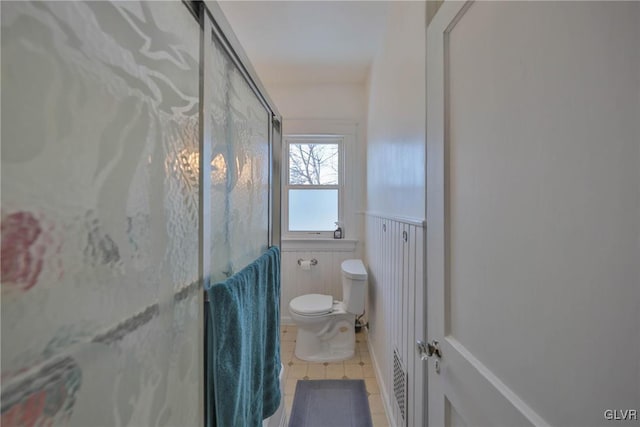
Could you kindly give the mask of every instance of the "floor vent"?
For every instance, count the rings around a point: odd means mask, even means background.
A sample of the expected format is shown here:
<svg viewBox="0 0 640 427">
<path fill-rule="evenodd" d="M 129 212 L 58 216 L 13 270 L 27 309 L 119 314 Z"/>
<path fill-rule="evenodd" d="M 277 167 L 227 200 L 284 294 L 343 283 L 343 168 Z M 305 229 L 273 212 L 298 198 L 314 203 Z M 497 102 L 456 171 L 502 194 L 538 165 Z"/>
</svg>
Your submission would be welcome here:
<svg viewBox="0 0 640 427">
<path fill-rule="evenodd" d="M 400 415 L 405 426 L 407 423 L 407 387 L 408 379 L 406 371 L 396 349 L 394 349 L 393 360 L 393 384 L 394 392 Z"/>
</svg>

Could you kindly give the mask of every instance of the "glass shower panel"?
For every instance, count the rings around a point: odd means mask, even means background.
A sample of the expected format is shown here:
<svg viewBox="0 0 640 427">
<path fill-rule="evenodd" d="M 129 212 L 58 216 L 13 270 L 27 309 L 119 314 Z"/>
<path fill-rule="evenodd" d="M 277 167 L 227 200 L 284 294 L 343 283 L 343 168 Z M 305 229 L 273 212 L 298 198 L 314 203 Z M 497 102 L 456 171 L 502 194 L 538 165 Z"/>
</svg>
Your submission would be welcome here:
<svg viewBox="0 0 640 427">
<path fill-rule="evenodd" d="M 213 85 L 212 96 L 208 103 L 212 125 L 211 200 L 212 205 L 211 276 L 213 282 L 224 279 L 250 263 L 266 250 L 268 243 L 269 223 L 269 128 L 270 114 L 262 104 L 231 59 L 214 37 L 211 64 L 206 65 Z"/>
<path fill-rule="evenodd" d="M 199 316 L 198 268 L 199 26 L 182 2 L 1 2 L 2 59 L 2 191 L 1 195 L 2 261 L 2 367 L 2 425 L 76 425 L 135 426 L 168 425 L 195 426 L 201 423 L 199 403 L 204 375 L 199 360 L 202 320 Z"/>
</svg>

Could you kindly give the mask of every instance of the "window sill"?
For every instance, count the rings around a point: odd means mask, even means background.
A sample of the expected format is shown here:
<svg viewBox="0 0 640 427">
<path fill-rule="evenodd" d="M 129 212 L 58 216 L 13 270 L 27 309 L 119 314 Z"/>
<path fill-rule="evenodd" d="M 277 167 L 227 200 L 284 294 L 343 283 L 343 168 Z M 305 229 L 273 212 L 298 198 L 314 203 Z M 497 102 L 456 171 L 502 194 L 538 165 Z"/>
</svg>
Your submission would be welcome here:
<svg viewBox="0 0 640 427">
<path fill-rule="evenodd" d="M 283 238 L 281 247 L 282 251 L 290 252 L 303 251 L 324 251 L 347 252 L 354 252 L 359 241 L 355 239 L 340 239 L 318 238 Z"/>
</svg>

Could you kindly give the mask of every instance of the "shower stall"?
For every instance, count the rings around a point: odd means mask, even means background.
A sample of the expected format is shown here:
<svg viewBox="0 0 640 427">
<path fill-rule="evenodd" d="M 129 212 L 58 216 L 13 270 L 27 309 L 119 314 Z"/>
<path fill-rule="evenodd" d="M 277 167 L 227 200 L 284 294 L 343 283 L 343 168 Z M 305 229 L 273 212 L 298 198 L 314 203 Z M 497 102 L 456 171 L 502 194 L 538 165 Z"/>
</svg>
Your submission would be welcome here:
<svg viewBox="0 0 640 427">
<path fill-rule="evenodd" d="M 2 252 L 1 288 L 2 378 L 1 425 L 201 426 L 205 422 L 204 346 L 204 284 L 229 277 L 280 240 L 280 116 L 257 78 L 216 3 L 131 1 L 125 2 L 1 2 L 1 204 Z"/>
</svg>

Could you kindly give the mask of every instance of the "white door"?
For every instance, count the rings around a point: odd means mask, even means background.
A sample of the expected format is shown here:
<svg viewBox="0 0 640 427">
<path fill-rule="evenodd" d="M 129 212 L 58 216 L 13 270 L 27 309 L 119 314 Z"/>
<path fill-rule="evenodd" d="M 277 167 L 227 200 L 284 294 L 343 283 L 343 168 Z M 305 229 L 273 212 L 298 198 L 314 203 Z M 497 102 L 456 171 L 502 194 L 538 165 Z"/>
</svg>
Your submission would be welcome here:
<svg viewBox="0 0 640 427">
<path fill-rule="evenodd" d="M 563 426 L 638 425 L 640 406 L 640 2 L 445 2 L 427 30 L 427 250 L 428 340 L 438 340 L 442 356 L 437 370 L 435 354 L 428 362 L 429 425 L 506 426 L 546 425 Z"/>
</svg>

